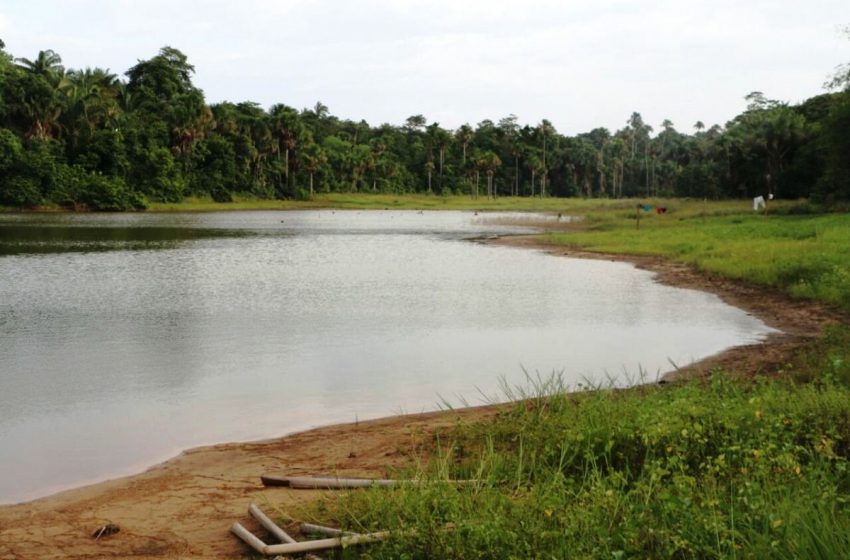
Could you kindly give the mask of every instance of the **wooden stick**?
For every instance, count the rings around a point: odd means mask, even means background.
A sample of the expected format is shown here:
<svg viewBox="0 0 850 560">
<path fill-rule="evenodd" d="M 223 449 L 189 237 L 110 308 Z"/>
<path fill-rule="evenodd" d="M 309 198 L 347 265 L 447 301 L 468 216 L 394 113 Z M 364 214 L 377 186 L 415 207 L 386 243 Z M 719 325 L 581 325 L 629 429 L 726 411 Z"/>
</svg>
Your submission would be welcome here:
<svg viewBox="0 0 850 560">
<path fill-rule="evenodd" d="M 387 487 L 402 484 L 414 483 L 417 481 L 409 480 L 365 479 L 349 478 L 327 477 L 309 477 L 305 476 L 285 477 L 280 477 L 269 475 L 264 475 L 260 477 L 265 486 L 284 486 L 299 489 L 329 489 L 352 488 L 367 488 L 373 486 Z"/>
<path fill-rule="evenodd" d="M 428 481 L 414 480 L 370 479 L 327 477 L 306 477 L 302 476 L 288 477 L 281 477 L 270 475 L 264 475 L 260 478 L 265 486 L 286 486 L 295 489 L 333 489 L 356 488 L 368 488 L 373 486 L 384 487 L 390 487 L 408 484 L 413 485 L 422 484 Z M 434 481 L 435 483 L 444 482 L 458 485 L 476 482 L 469 480 L 449 480 L 447 481 Z"/>
<path fill-rule="evenodd" d="M 249 507 L 249 513 L 267 530 L 281 543 L 293 543 L 297 541 L 289 535 L 269 518 L 257 505 L 252 503 Z"/>
<path fill-rule="evenodd" d="M 262 541 L 246 529 L 239 523 L 235 522 L 230 528 L 231 532 L 242 540 L 257 552 L 264 555 L 266 554 L 267 545 Z"/>
<path fill-rule="evenodd" d="M 323 478 L 303 477 L 289 477 L 289 487 L 296 489 L 334 489 L 357 488 L 368 488 L 373 486 L 384 487 L 389 487 L 412 482 L 404 480 L 370 479 Z"/>
<path fill-rule="evenodd" d="M 266 555 L 279 554 L 283 555 L 310 552 L 360 544 L 372 543 L 386 540 L 390 535 L 390 531 L 384 531 L 367 534 L 337 537 L 317 540 L 283 544 L 269 545 L 265 546 L 262 553 Z"/>
<path fill-rule="evenodd" d="M 261 478 L 262 484 L 265 486 L 280 486 L 289 487 L 289 481 L 288 477 L 281 477 L 270 475 L 262 475 Z"/>
<path fill-rule="evenodd" d="M 301 523 L 300 529 L 302 533 L 312 533 L 325 535 L 335 537 L 346 535 L 356 535 L 357 533 L 343 531 L 339 529 L 318 525 L 307 523 Z"/>
</svg>

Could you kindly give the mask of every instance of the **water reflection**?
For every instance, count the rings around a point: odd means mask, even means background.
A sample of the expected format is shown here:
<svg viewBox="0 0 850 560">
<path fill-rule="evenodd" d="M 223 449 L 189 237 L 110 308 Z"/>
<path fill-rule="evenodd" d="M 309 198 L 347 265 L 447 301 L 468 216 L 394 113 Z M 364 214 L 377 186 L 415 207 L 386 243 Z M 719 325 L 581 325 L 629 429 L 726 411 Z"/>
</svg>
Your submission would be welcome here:
<svg viewBox="0 0 850 560">
<path fill-rule="evenodd" d="M 653 374 L 669 369 L 668 358 L 680 364 L 765 336 L 766 326 L 708 294 L 657 285 L 650 274 L 622 263 L 556 258 L 535 252 L 469 243 L 464 239 L 523 229 L 479 221 L 469 212 L 358 212 L 322 211 L 171 215 L 0 216 L 1 245 L 30 242 L 77 248 L 79 242 L 110 248 L 103 251 L 22 251 L 0 259 L 0 502 L 29 498 L 64 485 L 132 471 L 192 445 L 275 435 L 326 423 L 434 408 L 439 395 L 463 395 L 474 401 L 479 390 L 495 393 L 500 377 L 520 382 L 523 368 L 544 373 L 563 370 L 572 380 L 641 368 Z"/>
</svg>

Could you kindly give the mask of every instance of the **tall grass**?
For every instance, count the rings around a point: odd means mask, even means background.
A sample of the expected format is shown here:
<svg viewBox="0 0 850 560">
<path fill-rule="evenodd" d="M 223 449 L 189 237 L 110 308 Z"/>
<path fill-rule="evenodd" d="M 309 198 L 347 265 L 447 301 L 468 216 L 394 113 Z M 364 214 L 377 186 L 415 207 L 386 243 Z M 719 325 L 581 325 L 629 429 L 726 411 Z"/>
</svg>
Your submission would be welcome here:
<svg viewBox="0 0 850 560">
<path fill-rule="evenodd" d="M 600 390 L 563 394 L 557 380 L 537 387 L 543 391 L 513 406 L 489 422 L 462 427 L 433 441 L 435 456 L 407 474 L 435 480 L 429 485 L 348 493 L 318 505 L 324 515 L 353 530 L 402 529 L 409 531 L 385 544 L 345 552 L 349 558 L 843 558 L 850 549 L 850 510 L 846 507 L 850 485 L 850 389 L 830 381 L 800 385 L 776 380 L 732 381 L 719 374 L 708 381 L 673 387 L 648 386 L 629 390 Z M 479 482 L 459 487 L 438 481 L 465 477 Z"/>
</svg>

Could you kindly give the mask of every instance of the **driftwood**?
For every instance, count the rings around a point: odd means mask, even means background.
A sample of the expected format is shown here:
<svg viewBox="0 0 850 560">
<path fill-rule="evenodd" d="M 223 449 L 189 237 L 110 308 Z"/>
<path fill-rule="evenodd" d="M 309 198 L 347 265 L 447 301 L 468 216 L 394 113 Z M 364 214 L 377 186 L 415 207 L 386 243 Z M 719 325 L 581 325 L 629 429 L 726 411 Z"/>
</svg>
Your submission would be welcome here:
<svg viewBox="0 0 850 560">
<path fill-rule="evenodd" d="M 262 541 L 246 529 L 239 523 L 235 522 L 230 528 L 231 532 L 252 548 L 257 552 L 264 555 L 266 554 L 267 545 Z"/>
<path fill-rule="evenodd" d="M 409 480 L 347 478 L 327 477 L 284 476 L 264 475 L 260 479 L 265 486 L 281 486 L 296 489 L 339 489 L 381 487 L 391 487 L 403 485 L 413 485 L 422 484 L 426 481 L 407 479 Z M 475 481 L 463 480 L 450 480 L 446 481 L 435 481 L 458 485 L 471 483 Z"/>
<path fill-rule="evenodd" d="M 318 525 L 307 523 L 302 523 L 300 527 L 301 532 L 304 533 L 320 534 L 328 536 L 335 537 L 346 535 L 356 535 L 357 533 L 343 531 L 339 529 Z"/>
<path fill-rule="evenodd" d="M 404 480 L 369 479 L 325 477 L 287 476 L 283 477 L 271 475 L 264 475 L 260 477 L 262 482 L 265 486 L 277 486 L 290 487 L 296 489 L 331 489 L 354 488 L 367 488 L 373 486 L 387 487 L 401 484 L 415 482 Z"/>
<path fill-rule="evenodd" d="M 297 541 L 289 535 L 269 518 L 256 504 L 250 504 L 249 509 L 249 513 L 270 533 L 281 543 L 293 543 Z"/>
<path fill-rule="evenodd" d="M 264 550 L 263 554 L 269 555 L 274 554 L 294 554 L 324 550 L 341 547 L 378 542 L 385 540 L 390 536 L 390 531 L 384 531 L 366 534 L 346 536 L 294 543 L 271 545 L 267 545 Z"/>
<path fill-rule="evenodd" d="M 244 528 L 240 523 L 236 522 L 231 527 L 231 532 L 242 540 L 257 552 L 263 556 L 306 553 L 336 548 L 382 541 L 387 539 L 390 535 L 390 531 L 385 531 L 366 534 L 348 535 L 337 537 L 308 541 L 268 545 Z"/>
</svg>

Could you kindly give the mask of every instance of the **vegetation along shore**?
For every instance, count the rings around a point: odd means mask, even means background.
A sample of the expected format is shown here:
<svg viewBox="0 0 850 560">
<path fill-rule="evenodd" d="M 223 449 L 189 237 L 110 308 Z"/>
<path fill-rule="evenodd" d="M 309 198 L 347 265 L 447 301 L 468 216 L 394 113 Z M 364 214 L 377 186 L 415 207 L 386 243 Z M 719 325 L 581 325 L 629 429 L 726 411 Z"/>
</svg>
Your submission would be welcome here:
<svg viewBox="0 0 850 560">
<path fill-rule="evenodd" d="M 59 54 L 47 49 L 30 58 L 12 56 L 0 41 L 0 207 L 7 211 L 184 211 L 390 208 L 550 212 L 550 230 L 537 236 L 478 241 L 561 255 L 626 260 L 656 272 L 660 282 L 710 291 L 781 330 L 762 344 L 737 348 L 696 364 L 677 364 L 662 383 L 636 383 L 626 390 L 600 385 L 568 392 L 557 372 L 502 389 L 505 403 L 328 427 L 263 442 L 226 444 L 196 449 L 138 475 L 72 490 L 25 504 L 0 507 L 0 558 L 240 558 L 250 551 L 226 530 L 236 520 L 258 533 L 259 528 L 245 513 L 250 502 L 261 503 L 283 526 L 298 518 L 357 532 L 393 531 L 389 541 L 339 551 L 342 558 L 824 558 L 843 558 L 850 549 L 850 291 L 850 68 L 842 67 L 827 81 L 827 92 L 792 104 L 756 91 L 746 95 L 746 109 L 726 123 L 646 123 L 639 112 L 624 116 L 621 130 L 598 128 L 572 136 L 559 133 L 549 120 L 523 125 L 514 114 L 450 130 L 416 113 L 400 124 L 377 125 L 336 117 L 320 102 L 300 110 L 280 103 L 266 109 L 253 102 L 209 103 L 193 81 L 194 68 L 185 54 L 169 46 L 129 68 L 122 78 L 103 68 L 65 69 Z M 268 472 L 429 479 L 433 484 L 334 492 L 262 488 L 259 476 Z M 94 539 L 91 532 L 110 523 L 121 531 Z M 752 211 L 755 197 L 763 197 L 768 207 Z"/>
<path fill-rule="evenodd" d="M 123 78 L 105 68 L 66 69 L 59 53 L 45 49 L 30 57 L 8 54 L 0 44 L 0 205 L 16 208 L 49 207 L 104 210 L 140 209 L 194 197 L 224 202 L 241 199 L 282 200 L 309 198 L 318 193 L 426 193 L 482 196 L 685 197 L 708 198 L 774 196 L 785 199 L 804 197 L 830 204 L 850 198 L 850 138 L 850 74 L 842 66 L 826 85 L 830 91 L 792 105 L 757 91 L 746 94 L 746 109 L 727 123 L 646 122 L 638 111 L 623 116 L 624 128 L 613 131 L 600 127 L 572 136 L 559 133 L 549 120 L 524 125 L 514 114 L 448 129 L 416 113 L 400 124 L 377 124 L 335 117 L 322 102 L 301 110 L 279 103 L 267 109 L 249 101 L 207 104 L 203 91 L 193 83 L 194 67 L 182 51 L 168 46 L 126 70 Z"/>
<path fill-rule="evenodd" d="M 523 388 L 506 388 L 505 397 L 519 402 L 330 427 L 265 442 L 220 445 L 191 451 L 139 475 L 66 492 L 31 503 L 0 508 L 0 558 L 37 557 L 78 558 L 106 555 L 146 558 L 195 557 L 239 557 L 247 552 L 226 530 L 234 519 L 257 531 L 245 512 L 249 502 L 259 502 L 283 524 L 292 517 L 361 530 L 416 528 L 415 534 L 343 553 L 353 557 L 487 557 L 497 549 L 504 558 L 549 555 L 557 557 L 834 557 L 845 548 L 850 520 L 846 505 L 850 396 L 850 337 L 847 301 L 830 294 L 848 292 L 835 284 L 848 276 L 846 251 L 850 222 L 845 214 L 797 215 L 797 204 L 784 204 L 769 216 L 756 215 L 742 202 L 709 203 L 666 200 L 667 214 L 648 214 L 636 230 L 633 205 L 623 202 L 563 204 L 560 211 L 584 216 L 565 230 L 534 237 L 511 237 L 490 241 L 574 256 L 626 259 L 657 272 L 660 281 L 712 291 L 783 331 L 765 344 L 730 351 L 677 373 L 669 384 L 563 394 L 557 377 L 532 380 Z M 445 485 L 335 493 L 263 488 L 258 475 L 268 472 L 383 477 L 475 478 L 480 484 L 461 488 Z M 120 525 L 121 533 L 94 541 L 90 531 L 108 522 Z M 832 267 L 805 267 L 807 253 L 820 254 Z M 719 256 L 738 264 L 733 268 L 713 268 Z"/>
</svg>

